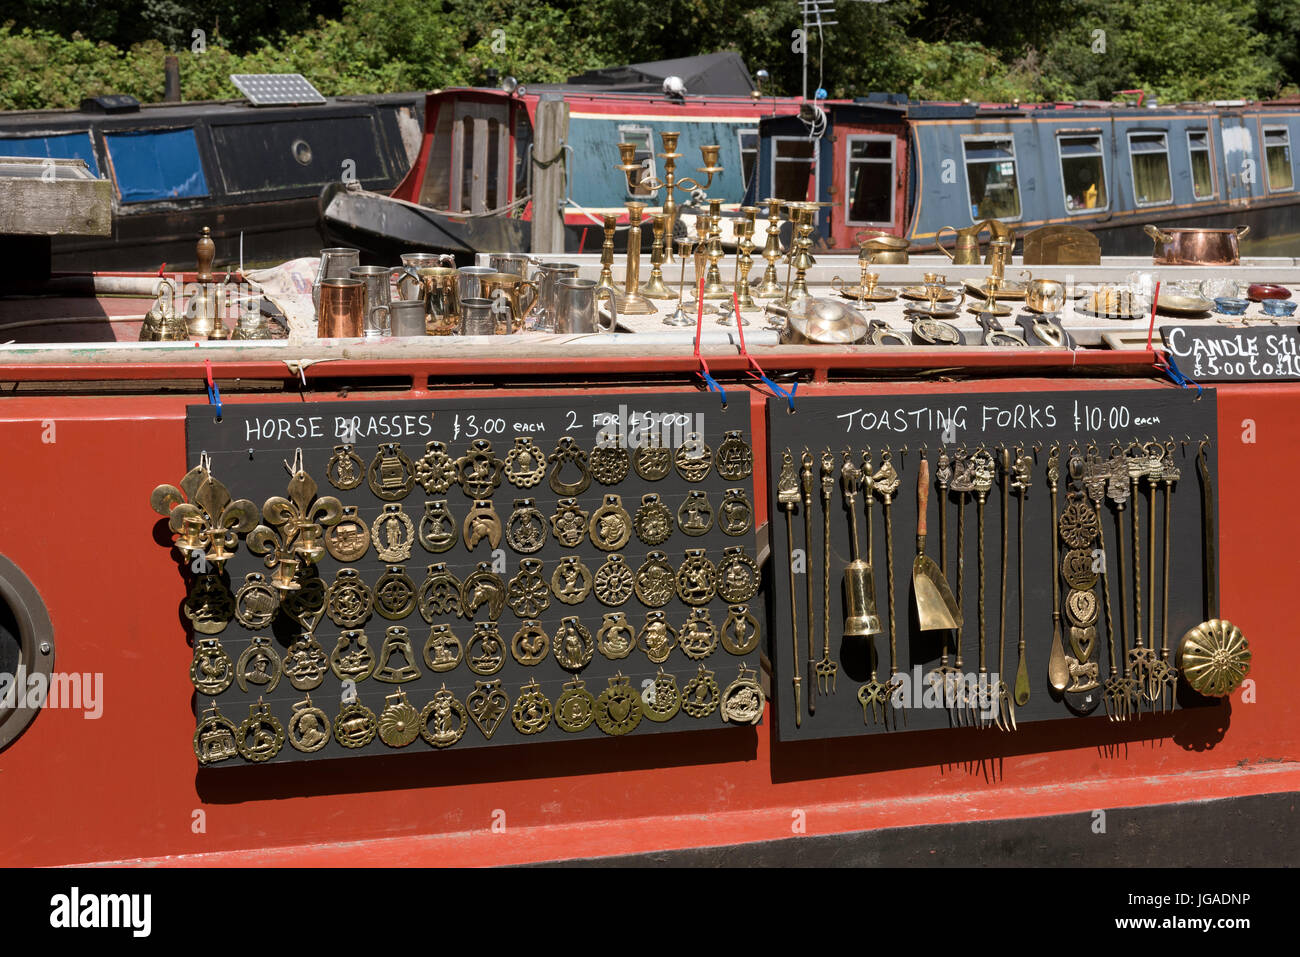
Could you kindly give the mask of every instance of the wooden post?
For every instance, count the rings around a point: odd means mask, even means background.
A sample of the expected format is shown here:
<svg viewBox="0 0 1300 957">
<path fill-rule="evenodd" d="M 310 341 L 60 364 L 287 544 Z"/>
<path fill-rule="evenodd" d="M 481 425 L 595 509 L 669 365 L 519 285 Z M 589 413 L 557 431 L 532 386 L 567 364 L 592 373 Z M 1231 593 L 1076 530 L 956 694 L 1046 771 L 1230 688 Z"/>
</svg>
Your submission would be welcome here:
<svg viewBox="0 0 1300 957">
<path fill-rule="evenodd" d="M 564 252 L 564 221 L 560 203 L 564 200 L 566 172 L 563 161 L 558 160 L 542 168 L 534 165 L 532 171 L 533 192 L 531 234 L 531 251 L 536 254 Z M 557 99 L 539 101 L 536 113 L 537 118 L 533 154 L 534 160 L 544 163 L 558 156 L 563 143 L 567 142 L 569 109 L 565 102 Z"/>
<path fill-rule="evenodd" d="M 167 55 L 164 60 L 165 78 L 164 102 L 181 102 L 180 74 L 177 55 Z"/>
</svg>

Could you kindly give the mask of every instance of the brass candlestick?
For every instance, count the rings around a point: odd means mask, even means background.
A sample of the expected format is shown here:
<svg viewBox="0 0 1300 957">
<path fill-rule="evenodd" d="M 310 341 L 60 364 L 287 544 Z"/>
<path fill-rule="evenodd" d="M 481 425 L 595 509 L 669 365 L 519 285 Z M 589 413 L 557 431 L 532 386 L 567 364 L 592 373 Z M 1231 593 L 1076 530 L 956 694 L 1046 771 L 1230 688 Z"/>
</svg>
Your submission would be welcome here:
<svg viewBox="0 0 1300 957">
<path fill-rule="evenodd" d="M 695 320 L 691 318 L 683 304 L 686 263 L 690 258 L 695 242 L 690 239 L 684 238 L 677 241 L 681 265 L 678 300 L 677 307 L 673 313 L 663 319 L 664 324 L 672 326 L 686 326 L 695 324 Z"/>
<path fill-rule="evenodd" d="M 618 312 L 630 315 L 645 315 L 657 313 L 657 308 L 639 290 L 639 259 L 641 251 L 641 221 L 646 204 L 635 201 L 628 201 L 624 204 L 628 210 L 629 224 L 627 254 L 627 263 L 624 292 L 616 296 Z"/>
<path fill-rule="evenodd" d="M 752 266 L 752 253 L 753 245 L 749 238 L 755 226 L 752 222 L 741 220 L 735 226 L 738 244 L 734 281 L 735 301 L 719 304 L 720 316 L 718 322 L 724 325 L 730 325 L 738 310 L 756 309 L 757 305 L 750 294 L 748 274 Z M 750 325 L 749 321 L 741 314 L 740 321 L 742 325 Z"/>
<path fill-rule="evenodd" d="M 604 233 L 604 241 L 602 245 L 601 261 L 602 267 L 598 282 L 598 288 L 605 288 L 616 292 L 613 281 L 612 268 L 615 255 L 614 243 L 618 218 L 617 214 L 608 214 L 602 214 Z"/>
<path fill-rule="evenodd" d="M 792 244 L 787 280 L 787 292 L 781 304 L 788 305 L 798 299 L 812 296 L 806 282 L 806 271 L 815 263 L 810 252 L 814 226 L 807 214 L 808 210 L 801 208 L 792 210 L 792 221 L 796 223 L 797 237 Z M 794 273 L 793 283 L 790 278 L 790 272 Z"/>
<path fill-rule="evenodd" d="M 730 299 L 732 294 L 721 279 L 719 263 L 724 254 L 721 238 L 722 226 L 721 200 L 714 199 L 710 201 L 710 224 L 707 254 L 708 263 L 702 298 L 707 300 Z"/>
<path fill-rule="evenodd" d="M 766 243 L 760 255 L 767 262 L 762 279 L 754 294 L 766 298 L 782 297 L 783 290 L 778 280 L 776 264 L 784 255 L 780 242 L 780 214 L 781 200 L 770 198 L 765 201 L 768 206 L 768 219 Z"/>
<path fill-rule="evenodd" d="M 668 215 L 661 213 L 652 215 L 651 219 L 654 240 L 651 255 L 651 273 L 649 279 L 641 288 L 641 294 L 652 299 L 673 299 L 670 289 L 663 282 L 662 265 L 665 260 L 665 233 Z"/>
<path fill-rule="evenodd" d="M 740 308 L 744 310 L 757 308 L 757 304 L 753 298 L 748 277 L 753 265 L 753 252 L 755 248 L 752 239 L 755 228 L 755 217 L 758 211 L 755 207 L 743 207 L 742 212 L 747 217 L 739 225 L 741 233 L 738 249 L 736 290 Z"/>
<path fill-rule="evenodd" d="M 706 269 L 709 238 L 711 227 L 711 216 L 706 212 L 702 212 L 696 215 L 695 226 L 696 237 L 694 247 L 694 273 L 696 281 L 705 274 Z"/>
</svg>

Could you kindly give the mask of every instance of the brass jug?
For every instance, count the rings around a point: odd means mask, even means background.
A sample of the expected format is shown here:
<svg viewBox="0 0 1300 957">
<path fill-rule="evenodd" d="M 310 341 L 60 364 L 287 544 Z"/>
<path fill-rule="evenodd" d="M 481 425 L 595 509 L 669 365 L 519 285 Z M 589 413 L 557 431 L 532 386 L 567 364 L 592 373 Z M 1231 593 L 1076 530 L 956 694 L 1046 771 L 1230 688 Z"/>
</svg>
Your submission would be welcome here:
<svg viewBox="0 0 1300 957">
<path fill-rule="evenodd" d="M 980 245 L 978 237 L 985 224 L 980 223 L 961 229 L 950 226 L 945 226 L 939 229 L 936 234 L 936 244 L 941 252 L 947 256 L 954 265 L 972 265 L 979 264 Z M 952 231 L 955 236 L 954 248 L 951 252 L 938 241 L 944 231 Z"/>
</svg>

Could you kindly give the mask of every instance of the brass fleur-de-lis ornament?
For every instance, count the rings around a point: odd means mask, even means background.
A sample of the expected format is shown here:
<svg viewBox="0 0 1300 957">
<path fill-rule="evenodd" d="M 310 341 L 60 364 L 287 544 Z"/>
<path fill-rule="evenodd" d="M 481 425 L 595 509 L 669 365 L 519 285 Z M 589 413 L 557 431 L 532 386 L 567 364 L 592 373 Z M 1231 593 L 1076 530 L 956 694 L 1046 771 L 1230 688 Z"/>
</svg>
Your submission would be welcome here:
<svg viewBox="0 0 1300 957">
<path fill-rule="evenodd" d="M 224 484 L 211 475 L 209 455 L 202 453 L 199 464 L 182 478 L 180 486 L 160 485 L 152 491 L 150 503 L 154 511 L 168 519 L 169 527 L 177 536 L 175 545 L 187 565 L 200 555 L 220 572 L 237 547 L 239 534 L 248 533 L 257 525 L 258 513 L 256 505 L 248 499 L 233 500 Z M 195 571 L 207 572 L 202 566 Z"/>
<path fill-rule="evenodd" d="M 343 504 L 334 496 L 317 496 L 318 486 L 303 467 L 302 449 L 296 449 L 293 464 L 285 463 L 291 475 L 287 488 L 287 497 L 275 496 L 265 502 L 261 513 L 265 523 L 253 529 L 246 540 L 251 551 L 264 556 L 267 567 L 274 571 L 269 583 L 282 593 L 298 588 L 297 574 L 301 566 L 314 564 L 325 554 L 324 537 L 325 529 L 337 524 L 343 516 Z"/>
</svg>

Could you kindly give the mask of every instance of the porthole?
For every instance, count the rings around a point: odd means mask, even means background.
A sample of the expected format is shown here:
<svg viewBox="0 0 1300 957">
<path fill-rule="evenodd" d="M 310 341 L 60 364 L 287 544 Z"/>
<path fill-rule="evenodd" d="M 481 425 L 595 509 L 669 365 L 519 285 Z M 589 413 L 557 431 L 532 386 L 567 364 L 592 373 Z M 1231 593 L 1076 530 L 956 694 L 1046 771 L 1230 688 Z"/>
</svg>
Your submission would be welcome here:
<svg viewBox="0 0 1300 957">
<path fill-rule="evenodd" d="M 306 166 L 310 165 L 313 156 L 311 146 L 304 140 L 300 139 L 296 139 L 291 146 L 292 153 L 296 161 L 301 165 Z"/>
<path fill-rule="evenodd" d="M 0 554 L 0 675 L 4 675 L 3 692 L 0 696 L 0 749 L 5 748 L 28 727 L 40 711 L 40 707 L 28 707 L 28 690 L 35 675 L 42 675 L 47 690 L 55 658 L 53 630 L 48 612 L 35 586 L 11 560 Z"/>
</svg>

